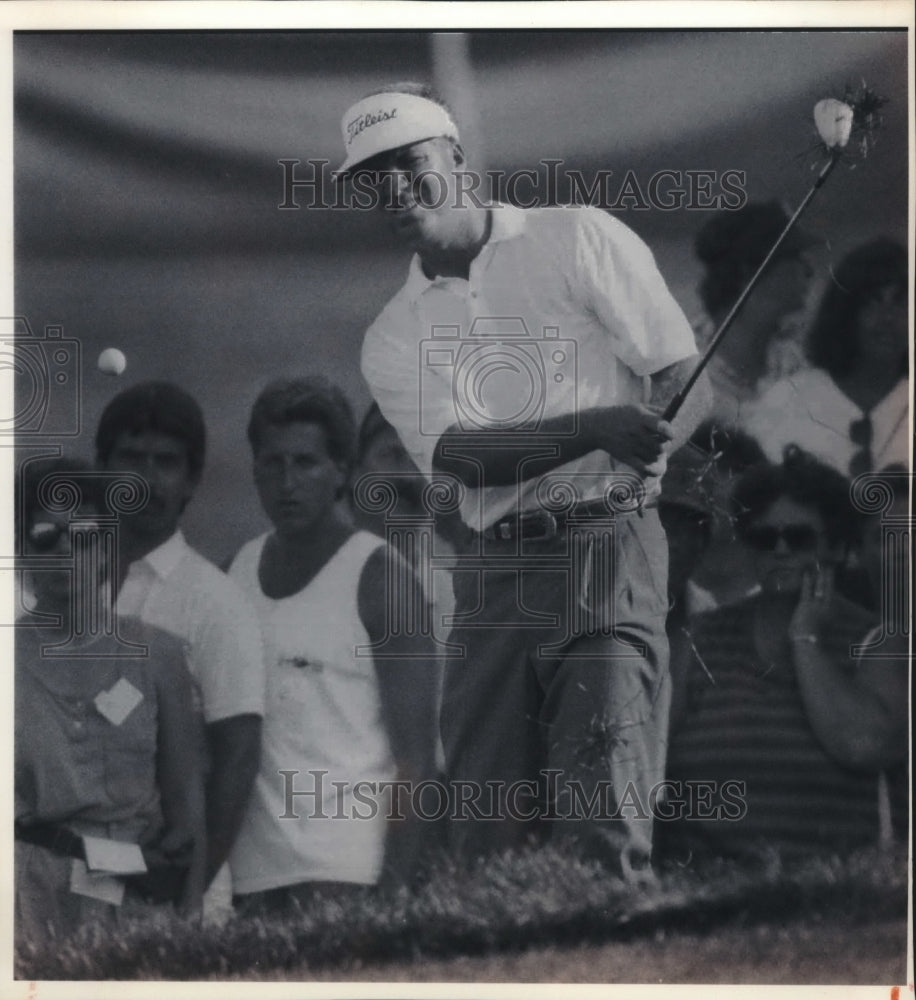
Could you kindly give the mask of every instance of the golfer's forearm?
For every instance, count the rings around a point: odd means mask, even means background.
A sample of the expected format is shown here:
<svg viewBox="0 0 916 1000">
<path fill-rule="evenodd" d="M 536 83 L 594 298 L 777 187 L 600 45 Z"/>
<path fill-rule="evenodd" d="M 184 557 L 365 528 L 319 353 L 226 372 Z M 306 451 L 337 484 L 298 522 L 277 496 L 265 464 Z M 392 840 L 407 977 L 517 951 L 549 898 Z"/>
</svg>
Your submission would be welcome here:
<svg viewBox="0 0 916 1000">
<path fill-rule="evenodd" d="M 529 434 L 500 431 L 465 432 L 456 426 L 450 427 L 438 440 L 433 461 L 434 471 L 453 475 L 470 488 L 513 485 L 539 476 L 603 447 L 608 422 L 613 420 L 614 407 L 586 409 L 577 415 L 569 414 L 541 421 Z"/>
</svg>

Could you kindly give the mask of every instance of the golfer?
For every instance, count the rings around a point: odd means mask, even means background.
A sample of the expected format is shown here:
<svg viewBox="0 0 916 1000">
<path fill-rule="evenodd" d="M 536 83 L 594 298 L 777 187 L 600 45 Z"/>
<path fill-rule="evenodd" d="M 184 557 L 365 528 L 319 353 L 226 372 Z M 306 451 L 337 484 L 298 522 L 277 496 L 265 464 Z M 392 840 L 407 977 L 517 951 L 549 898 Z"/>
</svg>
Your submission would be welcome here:
<svg viewBox="0 0 916 1000">
<path fill-rule="evenodd" d="M 405 283 L 367 330 L 361 368 L 374 397 L 425 475 L 447 474 L 459 483 L 462 516 L 473 531 L 455 572 L 456 612 L 450 643 L 460 651 L 447 660 L 441 722 L 451 792 L 451 846 L 468 859 L 545 834 L 566 839 L 627 878 L 649 872 L 652 839 L 651 790 L 663 777 L 670 688 L 666 631 L 667 544 L 654 507 L 668 451 L 685 439 L 707 409 L 708 387 L 700 383 L 672 426 L 657 416 L 697 362 L 693 333 L 643 242 L 621 222 L 592 207 L 523 209 L 479 199 L 451 113 L 425 86 L 401 84 L 358 101 L 342 118 L 346 157 L 337 174 L 359 191 L 372 191 L 398 242 L 414 253 Z"/>
</svg>

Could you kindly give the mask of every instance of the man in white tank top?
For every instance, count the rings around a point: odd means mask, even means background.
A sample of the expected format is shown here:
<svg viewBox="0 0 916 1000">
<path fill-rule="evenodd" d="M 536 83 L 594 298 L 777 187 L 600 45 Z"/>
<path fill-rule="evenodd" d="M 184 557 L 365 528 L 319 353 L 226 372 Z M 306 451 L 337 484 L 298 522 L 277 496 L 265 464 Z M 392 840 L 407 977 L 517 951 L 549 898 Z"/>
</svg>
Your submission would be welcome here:
<svg viewBox="0 0 916 1000">
<path fill-rule="evenodd" d="M 262 629 L 268 678 L 261 765 L 249 809 L 231 856 L 233 884 L 244 906 L 274 909 L 306 900 L 316 888 L 326 892 L 410 878 L 420 842 L 421 823 L 407 820 L 415 784 L 433 776 L 436 730 L 434 657 L 429 637 L 409 635 L 387 599 L 394 556 L 377 536 L 354 529 L 339 501 L 348 479 L 355 443 L 353 416 L 341 392 L 321 378 L 280 381 L 266 386 L 253 407 L 247 435 L 253 448 L 255 488 L 274 529 L 244 545 L 229 571 L 256 608 Z M 398 793 L 391 782 L 411 782 Z"/>
</svg>

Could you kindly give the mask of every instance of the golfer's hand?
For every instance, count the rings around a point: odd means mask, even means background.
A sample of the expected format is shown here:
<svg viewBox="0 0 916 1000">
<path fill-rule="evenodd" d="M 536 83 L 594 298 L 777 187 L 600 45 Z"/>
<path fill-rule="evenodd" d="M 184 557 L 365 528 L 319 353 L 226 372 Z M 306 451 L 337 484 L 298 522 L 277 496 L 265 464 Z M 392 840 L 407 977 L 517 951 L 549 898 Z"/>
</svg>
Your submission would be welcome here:
<svg viewBox="0 0 916 1000">
<path fill-rule="evenodd" d="M 629 465 L 642 476 L 661 476 L 666 469 L 667 455 L 673 436 L 672 426 L 646 405 L 622 405 L 608 408 L 605 425 L 602 429 L 605 439 L 604 449 L 614 458 Z"/>
</svg>

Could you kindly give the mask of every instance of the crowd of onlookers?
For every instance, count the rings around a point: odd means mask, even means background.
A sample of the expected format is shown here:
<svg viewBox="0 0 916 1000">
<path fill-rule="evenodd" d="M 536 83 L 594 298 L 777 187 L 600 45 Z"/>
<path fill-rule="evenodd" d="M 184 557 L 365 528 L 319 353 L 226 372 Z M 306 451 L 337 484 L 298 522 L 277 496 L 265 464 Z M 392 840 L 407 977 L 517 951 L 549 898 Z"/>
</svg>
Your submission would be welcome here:
<svg viewBox="0 0 916 1000">
<path fill-rule="evenodd" d="M 351 407 L 337 387 L 314 375 L 269 384 L 254 403 L 248 426 L 255 489 L 271 528 L 243 546 L 223 573 L 187 545 L 179 524 L 205 468 L 205 427 L 200 407 L 183 389 L 164 381 L 136 384 L 111 400 L 97 425 L 95 466 L 64 460 L 23 464 L 16 506 L 23 570 L 16 644 L 16 927 L 23 941 L 164 904 L 219 920 L 232 910 L 258 912 L 300 905 L 317 893 L 345 898 L 367 886 L 409 884 L 435 848 L 440 824 L 424 820 L 410 794 L 398 799 L 397 784 L 439 795 L 438 701 L 452 595 L 442 559 L 469 529 L 448 512 L 426 532 L 388 529 L 431 522 L 428 486 L 375 406 L 357 429 Z M 908 531 L 909 467 L 907 255 L 891 240 L 875 240 L 849 253 L 832 272 L 809 330 L 797 328 L 810 274 L 805 237 L 792 235 L 746 305 L 710 368 L 717 408 L 688 445 L 669 458 L 659 506 L 669 543 L 668 624 L 673 699 L 667 746 L 668 780 L 654 807 L 657 858 L 847 849 L 906 836 L 908 606 L 892 592 L 909 575 L 908 546 L 888 526 Z M 701 290 L 711 329 L 720 322 L 787 219 L 776 204 L 717 215 L 700 233 L 696 251 L 706 270 Z M 851 502 L 851 482 L 866 472 L 883 500 L 868 513 Z M 118 513 L 116 533 L 106 534 L 118 482 L 139 491 L 140 501 Z M 88 629 L 87 618 L 116 593 L 116 617 Z M 384 809 L 368 788 L 389 788 Z M 388 481 L 390 500 L 368 502 Z M 432 543 L 440 571 L 426 571 Z"/>
</svg>

